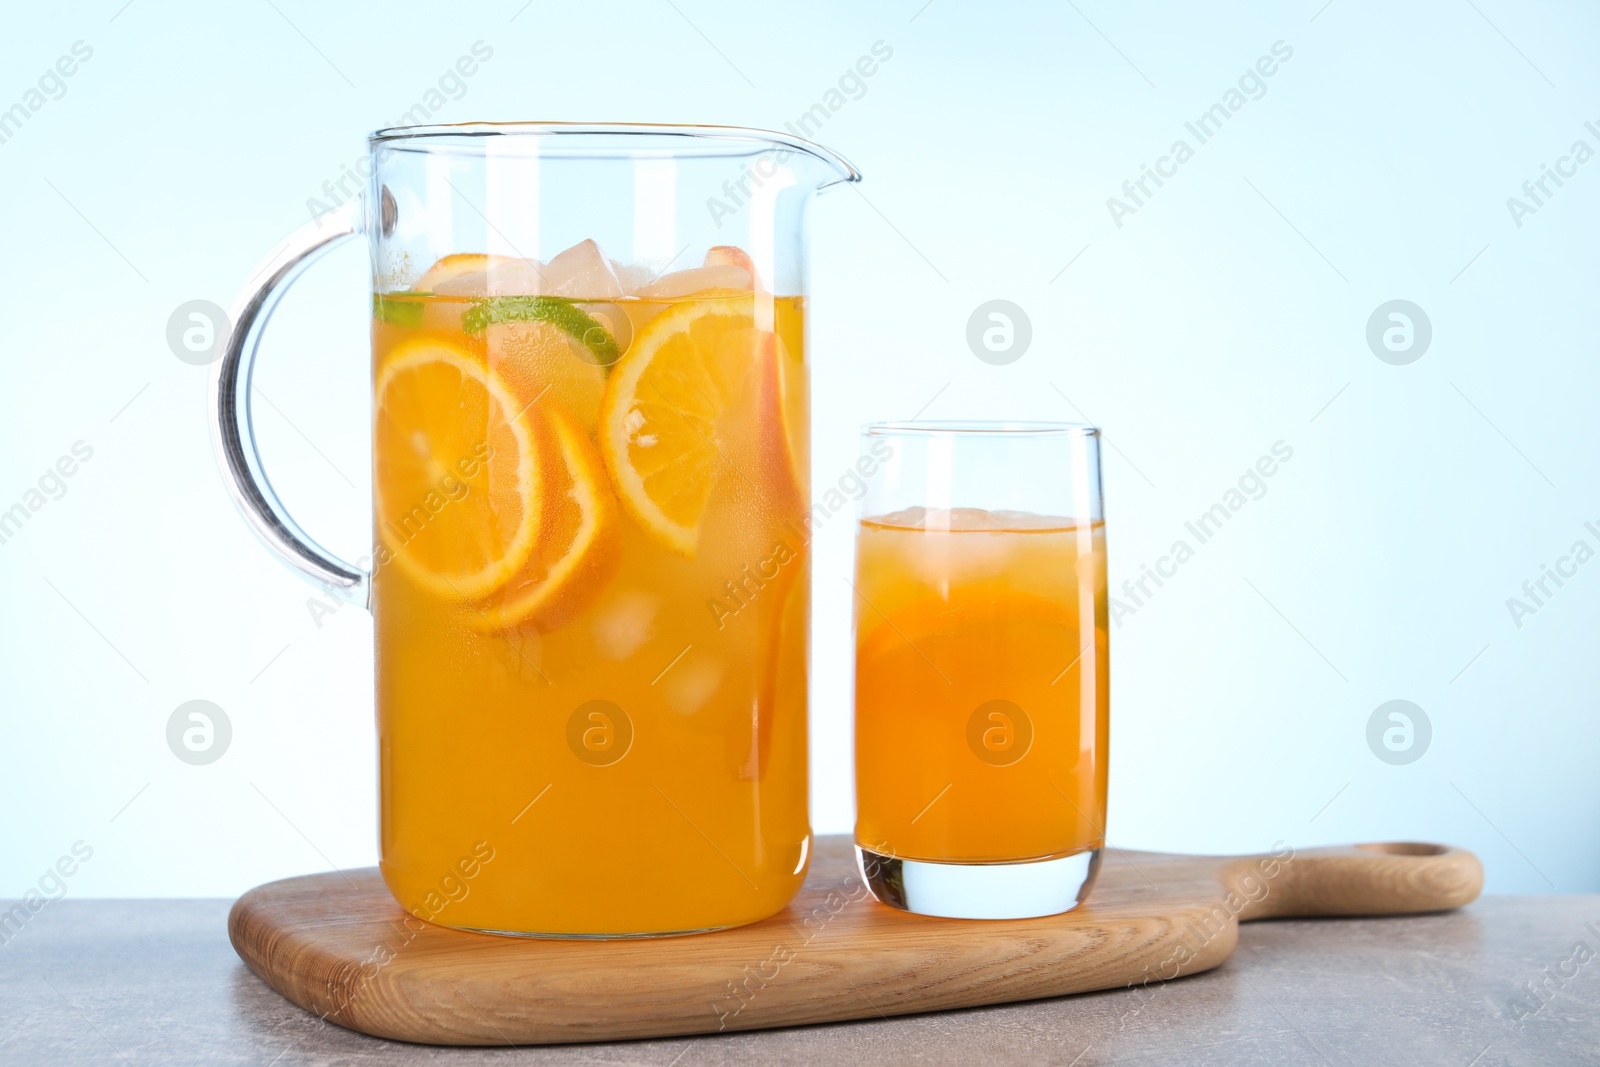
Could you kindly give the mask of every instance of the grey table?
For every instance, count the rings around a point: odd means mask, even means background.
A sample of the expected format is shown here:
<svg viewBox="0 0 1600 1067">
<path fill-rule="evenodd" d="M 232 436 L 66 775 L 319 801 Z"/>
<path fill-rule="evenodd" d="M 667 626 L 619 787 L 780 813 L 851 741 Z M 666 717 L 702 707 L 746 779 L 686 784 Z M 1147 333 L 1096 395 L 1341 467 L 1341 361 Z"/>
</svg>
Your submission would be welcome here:
<svg viewBox="0 0 1600 1067">
<path fill-rule="evenodd" d="M 1600 896 L 1488 897 L 1460 912 L 1402 919 L 1259 922 L 1243 926 L 1236 957 L 1216 971 L 1141 990 L 1122 990 L 1016 1005 L 746 1034 L 534 1049 L 443 1049 L 380 1041 L 319 1021 L 282 999 L 240 964 L 225 936 L 227 901 L 62 901 L 48 904 L 18 930 L 0 929 L 0 1047 L 2 1063 L 267 1064 L 456 1064 L 584 1063 L 678 1065 L 749 1063 L 954 1063 L 1437 1064 L 1600 1064 Z"/>
</svg>

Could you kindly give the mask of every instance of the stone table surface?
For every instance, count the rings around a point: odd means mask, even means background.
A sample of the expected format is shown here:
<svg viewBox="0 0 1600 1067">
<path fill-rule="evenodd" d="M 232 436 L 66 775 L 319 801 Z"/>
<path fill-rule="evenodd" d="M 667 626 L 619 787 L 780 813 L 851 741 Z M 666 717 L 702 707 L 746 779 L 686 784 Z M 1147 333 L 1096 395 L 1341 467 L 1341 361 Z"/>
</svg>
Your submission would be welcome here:
<svg viewBox="0 0 1600 1067">
<path fill-rule="evenodd" d="M 980 1063 L 1389 1064 L 1600 1064 L 1600 896 L 1584 896 L 1488 897 L 1458 912 L 1409 918 L 1256 922 L 1242 926 L 1237 954 L 1218 970 L 1160 985 L 995 1007 L 762 1032 L 591 1045 L 511 1049 L 446 1049 L 373 1039 L 316 1019 L 280 997 L 239 962 L 226 937 L 227 900 L 65 900 L 48 904 L 18 930 L 0 929 L 0 1063 L 261 1064 L 477 1064 L 570 1063 L 668 1065 L 775 1063 Z"/>
</svg>

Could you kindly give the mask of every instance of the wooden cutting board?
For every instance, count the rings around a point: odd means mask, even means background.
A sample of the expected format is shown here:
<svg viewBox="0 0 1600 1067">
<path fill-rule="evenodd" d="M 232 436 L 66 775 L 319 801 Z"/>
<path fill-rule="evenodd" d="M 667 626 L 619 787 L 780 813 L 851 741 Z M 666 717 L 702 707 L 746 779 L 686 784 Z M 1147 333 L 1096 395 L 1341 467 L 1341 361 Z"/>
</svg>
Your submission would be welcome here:
<svg viewBox="0 0 1600 1067">
<path fill-rule="evenodd" d="M 994 1004 L 1121 987 L 1201 972 L 1225 962 L 1238 942 L 1237 922 L 1276 917 L 1394 915 L 1457 908 L 1475 899 L 1483 885 L 1480 861 L 1464 850 L 1424 844 L 1385 844 L 1293 851 L 1257 857 L 1203 857 L 1109 850 L 1089 902 L 1077 911 L 1049 918 L 983 922 L 910 916 L 872 900 L 855 868 L 849 836 L 819 837 L 807 883 L 788 909 L 760 923 L 711 934 L 648 940 L 574 941 L 522 939 L 459 932 L 411 918 L 393 901 L 375 869 L 290 878 L 254 889 L 234 904 L 229 920 L 231 943 L 252 970 L 290 1000 L 323 1018 L 371 1035 L 441 1045 L 516 1045 L 597 1041 L 757 1029 Z"/>
</svg>

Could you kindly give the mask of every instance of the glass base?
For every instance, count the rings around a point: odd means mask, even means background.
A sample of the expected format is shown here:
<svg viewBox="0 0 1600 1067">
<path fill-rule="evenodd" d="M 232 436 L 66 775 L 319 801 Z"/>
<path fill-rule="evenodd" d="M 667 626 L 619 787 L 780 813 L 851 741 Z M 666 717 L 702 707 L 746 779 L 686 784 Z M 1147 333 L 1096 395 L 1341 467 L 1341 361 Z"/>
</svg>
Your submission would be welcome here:
<svg viewBox="0 0 1600 1067">
<path fill-rule="evenodd" d="M 1010 863 L 945 863 L 890 857 L 856 846 L 857 864 L 869 889 L 880 902 L 903 911 L 930 916 L 971 919 L 1013 919 L 1043 917 L 1070 911 L 1084 902 L 1100 868 L 1100 848 L 1061 857 Z"/>
</svg>

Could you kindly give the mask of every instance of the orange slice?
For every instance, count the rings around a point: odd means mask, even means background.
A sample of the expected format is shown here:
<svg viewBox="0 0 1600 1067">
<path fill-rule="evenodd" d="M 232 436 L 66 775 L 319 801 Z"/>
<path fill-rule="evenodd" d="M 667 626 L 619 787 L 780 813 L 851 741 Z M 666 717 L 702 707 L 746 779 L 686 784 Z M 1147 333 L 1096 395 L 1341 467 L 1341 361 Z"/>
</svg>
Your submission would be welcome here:
<svg viewBox="0 0 1600 1067">
<path fill-rule="evenodd" d="M 496 631 L 527 621 L 544 632 L 559 627 L 586 608 L 612 577 L 620 560 L 620 515 L 599 457 L 587 435 L 566 415 L 544 401 L 533 409 L 546 430 L 541 436 L 547 457 L 540 510 L 540 535 L 532 555 L 522 569 L 484 604 L 473 621 Z"/>
<path fill-rule="evenodd" d="M 689 300 L 671 307 L 639 329 L 628 353 L 612 368 L 601 404 L 598 432 L 600 451 L 624 509 L 657 543 L 682 556 L 694 556 L 708 502 L 718 482 L 730 477 L 751 483 L 767 500 L 787 502 L 797 494 L 781 396 L 784 353 L 776 334 L 757 326 L 757 296 Z"/>
<path fill-rule="evenodd" d="M 457 253 L 448 255 L 439 260 L 418 278 L 411 288 L 418 292 L 430 291 L 441 282 L 475 272 L 485 271 L 510 257 L 477 253 Z"/>
<path fill-rule="evenodd" d="M 375 388 L 374 486 L 377 523 L 389 556 L 423 587 L 452 599 L 486 596 L 518 572 L 529 561 L 538 533 L 541 472 L 529 423 L 507 385 L 469 350 L 436 338 L 424 337 L 397 345 L 381 368 Z"/>
</svg>

